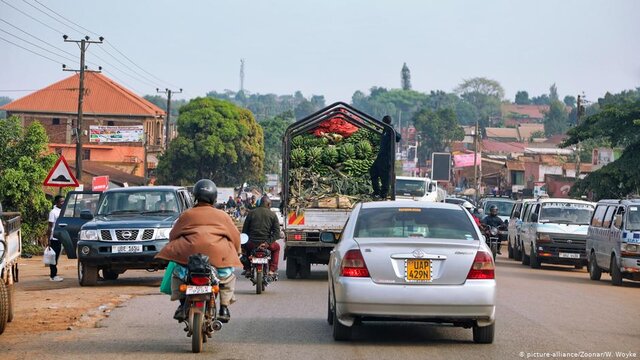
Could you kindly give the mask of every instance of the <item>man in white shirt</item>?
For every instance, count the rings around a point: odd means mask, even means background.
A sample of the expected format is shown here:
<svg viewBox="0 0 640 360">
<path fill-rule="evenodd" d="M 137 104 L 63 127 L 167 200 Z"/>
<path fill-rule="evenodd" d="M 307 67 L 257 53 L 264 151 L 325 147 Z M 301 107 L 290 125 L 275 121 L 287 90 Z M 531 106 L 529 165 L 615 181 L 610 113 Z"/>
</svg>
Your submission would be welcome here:
<svg viewBox="0 0 640 360">
<path fill-rule="evenodd" d="M 47 245 L 54 250 L 56 254 L 56 265 L 50 265 L 50 281 L 54 281 L 56 282 L 63 281 L 63 277 L 57 276 L 57 264 L 61 251 L 61 242 L 53 236 L 53 231 L 55 224 L 57 220 L 60 215 L 61 210 L 64 204 L 64 196 L 57 195 L 54 199 L 54 208 L 50 211 L 48 219 L 47 237 L 49 240 Z"/>
</svg>

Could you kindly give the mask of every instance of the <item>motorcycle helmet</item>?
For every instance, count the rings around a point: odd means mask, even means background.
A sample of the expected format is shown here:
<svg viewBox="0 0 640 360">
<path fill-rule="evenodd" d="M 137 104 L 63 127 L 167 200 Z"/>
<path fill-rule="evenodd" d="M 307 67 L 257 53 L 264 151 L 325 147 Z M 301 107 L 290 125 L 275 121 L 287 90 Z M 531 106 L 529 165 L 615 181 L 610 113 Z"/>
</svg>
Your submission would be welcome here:
<svg viewBox="0 0 640 360">
<path fill-rule="evenodd" d="M 498 207 L 495 205 L 491 205 L 489 209 L 490 214 L 493 215 L 497 215 L 498 213 Z"/>
<path fill-rule="evenodd" d="M 193 195 L 195 199 L 198 203 L 203 202 L 213 205 L 216 201 L 217 197 L 217 188 L 214 182 L 208 179 L 200 179 L 194 186 L 193 191 Z"/>
</svg>

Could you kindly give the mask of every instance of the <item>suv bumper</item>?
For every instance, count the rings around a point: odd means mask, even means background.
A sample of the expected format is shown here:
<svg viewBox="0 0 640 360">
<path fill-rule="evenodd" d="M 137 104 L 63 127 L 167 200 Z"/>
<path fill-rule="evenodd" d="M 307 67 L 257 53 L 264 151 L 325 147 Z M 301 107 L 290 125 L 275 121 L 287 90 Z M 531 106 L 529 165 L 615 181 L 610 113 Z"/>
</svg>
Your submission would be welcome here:
<svg viewBox="0 0 640 360">
<path fill-rule="evenodd" d="M 166 239 L 161 240 L 143 241 L 133 241 L 129 242 L 121 241 L 90 241 L 82 240 L 78 242 L 77 249 L 79 261 L 92 266 L 126 269 L 139 269 L 162 268 L 166 267 L 166 260 L 154 259 L 158 252 L 170 241 Z M 142 245 L 142 251 L 131 253 L 112 253 L 113 247 L 120 245 Z"/>
</svg>

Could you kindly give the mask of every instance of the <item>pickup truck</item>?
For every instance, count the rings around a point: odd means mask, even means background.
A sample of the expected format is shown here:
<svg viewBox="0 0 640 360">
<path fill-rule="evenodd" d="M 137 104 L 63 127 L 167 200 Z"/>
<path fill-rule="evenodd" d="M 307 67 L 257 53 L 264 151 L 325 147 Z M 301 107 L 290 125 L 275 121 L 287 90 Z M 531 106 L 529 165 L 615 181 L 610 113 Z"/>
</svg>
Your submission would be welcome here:
<svg viewBox="0 0 640 360">
<path fill-rule="evenodd" d="M 80 218 L 87 222 L 81 226 L 76 247 L 78 262 L 78 279 L 81 286 L 91 286 L 96 284 L 101 270 L 104 280 L 116 280 L 119 275 L 130 269 L 143 269 L 153 271 L 166 268 L 166 262 L 155 259 L 155 255 L 168 243 L 169 233 L 180 214 L 193 206 L 192 199 L 186 188 L 174 186 L 142 186 L 110 189 L 101 194 L 95 214 L 88 209 L 80 211 Z"/>
<path fill-rule="evenodd" d="M 12 321 L 14 317 L 14 283 L 18 281 L 18 263 L 21 253 L 22 248 L 21 239 L 21 218 L 19 213 L 2 211 L 2 207 L 0 204 L 0 215 L 1 219 L 0 224 L 0 335 L 4 332 L 7 323 Z"/>
</svg>

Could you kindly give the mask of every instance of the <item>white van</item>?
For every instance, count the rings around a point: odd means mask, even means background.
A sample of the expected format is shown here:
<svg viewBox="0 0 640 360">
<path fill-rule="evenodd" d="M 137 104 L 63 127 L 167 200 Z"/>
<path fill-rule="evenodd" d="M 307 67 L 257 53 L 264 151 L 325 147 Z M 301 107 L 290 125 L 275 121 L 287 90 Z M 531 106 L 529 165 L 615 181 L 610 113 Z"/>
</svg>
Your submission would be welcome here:
<svg viewBox="0 0 640 360">
<path fill-rule="evenodd" d="M 611 274 L 612 284 L 617 286 L 622 284 L 623 278 L 640 282 L 640 198 L 631 200 L 603 200 L 599 201 L 592 217 L 587 236 L 586 247 L 588 258 L 589 275 L 592 280 L 600 280 L 602 272 L 607 272 Z"/>
<path fill-rule="evenodd" d="M 440 188 L 436 182 L 424 177 L 410 177 L 396 176 L 396 186 L 395 191 L 396 199 L 411 199 L 419 201 L 440 202 L 444 202 L 447 194 L 445 190 Z"/>
</svg>

